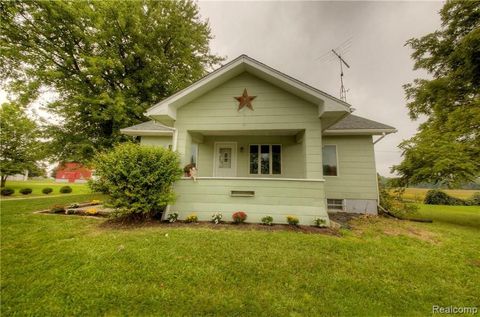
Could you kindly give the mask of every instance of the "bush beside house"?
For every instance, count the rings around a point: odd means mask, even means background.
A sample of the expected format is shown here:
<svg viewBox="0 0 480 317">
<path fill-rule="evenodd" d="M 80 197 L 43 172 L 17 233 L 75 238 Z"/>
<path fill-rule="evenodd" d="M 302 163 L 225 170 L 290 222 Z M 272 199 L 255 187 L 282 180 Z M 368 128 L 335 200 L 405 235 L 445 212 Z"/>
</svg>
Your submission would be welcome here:
<svg viewBox="0 0 480 317">
<path fill-rule="evenodd" d="M 109 152 L 98 154 L 94 160 L 96 175 L 96 180 L 90 182 L 90 186 L 94 190 L 110 195 L 112 206 L 118 210 L 118 216 L 151 217 L 160 215 L 166 205 L 173 202 L 174 196 L 172 189 L 173 183 L 181 177 L 182 171 L 179 167 L 179 158 L 175 152 L 161 147 L 143 146 L 131 143 L 125 143 L 117 146 Z"/>
</svg>

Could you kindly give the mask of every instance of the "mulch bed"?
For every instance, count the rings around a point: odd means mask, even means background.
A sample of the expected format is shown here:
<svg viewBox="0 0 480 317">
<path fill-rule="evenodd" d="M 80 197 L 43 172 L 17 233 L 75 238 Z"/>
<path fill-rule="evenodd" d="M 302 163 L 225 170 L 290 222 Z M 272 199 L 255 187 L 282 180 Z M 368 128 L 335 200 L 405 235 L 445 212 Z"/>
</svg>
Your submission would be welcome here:
<svg viewBox="0 0 480 317">
<path fill-rule="evenodd" d="M 115 229 L 131 229 L 147 227 L 179 228 L 204 228 L 218 230 L 241 230 L 250 231 L 255 230 L 272 232 L 283 231 L 296 232 L 310 234 L 323 234 L 327 235 L 340 236 L 340 233 L 336 230 L 329 228 L 322 228 L 311 226 L 300 225 L 296 226 L 284 224 L 275 224 L 271 226 L 263 225 L 261 224 L 247 223 L 240 224 L 226 223 L 215 224 L 211 222 L 202 221 L 195 223 L 186 223 L 182 221 L 179 221 L 172 223 L 166 221 L 154 220 L 135 221 L 127 220 L 111 219 L 102 223 L 100 226 L 104 228 Z"/>
</svg>

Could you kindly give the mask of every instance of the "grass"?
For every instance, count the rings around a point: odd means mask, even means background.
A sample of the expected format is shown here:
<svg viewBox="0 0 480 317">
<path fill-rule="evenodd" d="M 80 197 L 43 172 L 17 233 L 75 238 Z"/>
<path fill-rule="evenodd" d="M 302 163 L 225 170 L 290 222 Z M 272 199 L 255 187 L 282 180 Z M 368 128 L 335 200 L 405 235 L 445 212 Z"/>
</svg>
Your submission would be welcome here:
<svg viewBox="0 0 480 317">
<path fill-rule="evenodd" d="M 431 224 L 371 218 L 355 221 L 352 230 L 344 230 L 341 237 L 290 232 L 276 232 L 232 230 L 216 230 L 192 227 L 173 228 L 166 226 L 155 226 L 118 229 L 102 226 L 103 220 L 73 216 L 35 214 L 31 212 L 56 204 L 89 200 L 97 197 L 87 195 L 38 199 L 2 201 L 1 224 L 1 304 L 2 316 L 17 315 L 52 316 L 78 315 L 181 316 L 189 315 L 248 316 L 306 316 L 321 315 L 366 316 L 390 315 L 403 316 L 422 316 L 432 314 L 432 305 L 478 306 L 480 295 L 480 227 L 478 223 L 479 210 L 442 208 L 440 212 L 421 207 L 421 215 L 442 219 Z M 456 221 L 458 212 L 465 221 Z"/>
<path fill-rule="evenodd" d="M 419 203 L 423 202 L 426 194 L 430 189 L 422 188 L 406 188 L 404 195 L 403 193 L 403 198 L 410 201 L 414 201 Z M 451 196 L 462 199 L 469 199 L 476 192 L 480 192 L 480 190 L 470 190 L 454 189 L 450 190 L 446 189 L 441 190 L 445 192 Z"/>
<path fill-rule="evenodd" d="M 67 194 L 61 194 L 59 191 L 61 187 L 65 186 L 69 186 L 73 189 L 71 194 L 88 194 L 91 192 L 87 184 L 63 183 L 57 183 L 52 180 L 47 180 L 37 181 L 33 180 L 25 181 L 10 181 L 8 180 L 6 184 L 6 188 L 11 188 L 15 190 L 15 193 L 9 197 L 14 198 L 13 197 L 17 198 L 21 197 L 24 198 L 43 196 L 48 196 L 42 193 L 42 189 L 48 187 L 52 188 L 53 192 L 48 195 L 69 195 Z M 23 188 L 30 188 L 33 190 L 31 194 L 27 195 L 23 195 L 18 191 Z M 2 199 L 8 199 L 8 197 L 2 197 Z"/>
<path fill-rule="evenodd" d="M 480 229 L 480 206 L 451 206 L 435 205 L 431 205 L 417 204 L 420 208 L 419 210 L 420 218 L 429 219 L 433 219 L 437 222 L 439 222 L 464 226 L 468 226 Z"/>
</svg>

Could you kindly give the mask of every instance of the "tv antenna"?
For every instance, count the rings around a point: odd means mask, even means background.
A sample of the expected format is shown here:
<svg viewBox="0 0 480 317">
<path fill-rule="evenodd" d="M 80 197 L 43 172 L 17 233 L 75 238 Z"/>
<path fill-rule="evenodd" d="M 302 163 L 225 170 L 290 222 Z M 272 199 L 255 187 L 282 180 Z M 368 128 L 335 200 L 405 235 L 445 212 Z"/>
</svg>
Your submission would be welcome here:
<svg viewBox="0 0 480 317">
<path fill-rule="evenodd" d="M 349 64 L 345 60 L 342 56 L 344 56 L 349 50 L 351 46 L 352 42 L 352 36 L 350 38 L 343 42 L 340 46 L 325 53 L 325 54 L 318 58 L 318 60 L 329 61 L 333 61 L 336 59 L 338 59 L 340 66 L 340 81 L 341 85 L 340 90 L 340 99 L 346 102 L 346 93 L 349 91 L 345 87 L 343 82 L 344 72 L 344 66 L 350 68 Z"/>
<path fill-rule="evenodd" d="M 343 70 L 343 65 L 344 65 L 348 68 L 350 68 L 349 64 L 343 59 L 341 55 L 337 53 L 333 48 L 332 50 L 333 54 L 334 54 L 338 57 L 340 66 L 340 80 L 341 84 L 340 93 L 340 99 L 345 102 L 346 102 L 346 95 L 347 91 L 345 88 L 343 80 L 344 73 Z"/>
</svg>

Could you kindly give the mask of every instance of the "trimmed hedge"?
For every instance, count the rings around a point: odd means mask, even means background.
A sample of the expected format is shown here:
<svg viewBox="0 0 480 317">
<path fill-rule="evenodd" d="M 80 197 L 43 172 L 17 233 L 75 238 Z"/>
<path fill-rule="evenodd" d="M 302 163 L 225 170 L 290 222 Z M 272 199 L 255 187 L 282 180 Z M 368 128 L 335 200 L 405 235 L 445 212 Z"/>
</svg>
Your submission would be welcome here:
<svg viewBox="0 0 480 317">
<path fill-rule="evenodd" d="M 26 195 L 31 194 L 33 190 L 30 188 L 23 188 L 18 191 L 23 195 Z"/>
<path fill-rule="evenodd" d="M 11 188 L 3 188 L 5 189 L 1 189 L 0 194 L 3 196 L 9 196 L 13 194 L 14 194 L 15 190 Z"/>
<path fill-rule="evenodd" d="M 65 186 L 61 187 L 59 191 L 60 191 L 60 193 L 64 194 L 66 193 L 70 193 L 74 190 L 69 186 Z"/>
<path fill-rule="evenodd" d="M 42 191 L 43 194 L 47 194 L 47 195 L 53 192 L 53 189 L 49 187 L 45 188 L 43 188 Z"/>
</svg>

